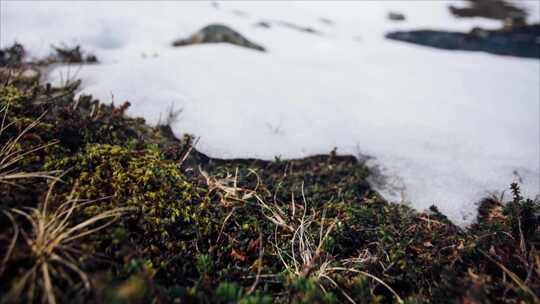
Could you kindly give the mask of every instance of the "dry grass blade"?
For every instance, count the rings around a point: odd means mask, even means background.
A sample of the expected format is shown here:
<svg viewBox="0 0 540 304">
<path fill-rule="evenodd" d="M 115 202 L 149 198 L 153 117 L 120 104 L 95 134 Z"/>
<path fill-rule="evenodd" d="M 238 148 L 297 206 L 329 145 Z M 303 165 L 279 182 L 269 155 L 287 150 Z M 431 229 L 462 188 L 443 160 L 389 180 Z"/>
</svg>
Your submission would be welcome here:
<svg viewBox="0 0 540 304">
<path fill-rule="evenodd" d="M 31 226 L 31 231 L 22 233 L 34 262 L 33 267 L 24 274 L 10 292 L 10 298 L 20 298 L 23 289 L 28 288 L 28 301 L 32 303 L 34 291 L 41 286 L 47 303 L 56 303 L 55 288 L 55 281 L 64 279 L 71 283 L 75 282 L 69 277 L 69 272 L 75 275 L 87 291 L 90 287 L 90 282 L 85 272 L 76 265 L 76 260 L 68 253 L 78 247 L 75 241 L 99 231 L 110 225 L 123 214 L 133 209 L 131 208 L 118 208 L 102 212 L 79 223 L 73 223 L 73 216 L 76 210 L 92 201 L 86 201 L 80 200 L 74 195 L 76 186 L 69 197 L 53 212 L 48 211 L 49 201 L 53 198 L 52 191 L 55 181 L 50 186 L 45 199 L 41 208 L 11 209 L 11 213 L 18 214 L 28 221 Z"/>
<path fill-rule="evenodd" d="M 322 215 L 313 209 L 308 215 L 308 206 L 304 191 L 304 187 L 302 183 L 303 212 L 297 216 L 296 210 L 289 215 L 275 202 L 272 204 L 266 203 L 260 196 L 255 195 L 262 212 L 264 216 L 276 226 L 274 237 L 275 242 L 272 244 L 278 257 L 289 272 L 299 277 L 308 277 L 314 272 L 318 272 L 325 271 L 320 267 L 331 258 L 325 253 L 323 246 L 326 240 L 335 227 L 335 221 L 326 226 L 326 213 L 323 209 Z M 290 244 L 290 251 L 279 247 L 278 234 L 279 227 L 284 230 L 290 235 L 290 239 L 286 242 Z M 313 227 L 319 225 L 318 229 Z M 293 201 L 294 196 L 290 196 Z"/>
<path fill-rule="evenodd" d="M 236 209 L 237 208 L 233 208 L 228 214 L 225 218 L 223 222 L 219 233 L 216 242 L 216 244 L 219 244 L 220 240 L 224 230 L 225 226 L 227 222 L 233 214 Z"/>
<path fill-rule="evenodd" d="M 55 304 L 56 300 L 54 294 L 50 276 L 48 263 L 42 263 L 41 266 L 43 277 L 45 292 L 45 294 L 47 298 L 47 302 L 50 304 Z"/>
<path fill-rule="evenodd" d="M 41 178 L 56 179 L 58 178 L 52 175 L 58 173 L 58 171 L 25 172 L 18 172 L 18 170 L 11 168 L 15 166 L 28 155 L 47 148 L 58 143 L 58 141 L 53 141 L 45 144 L 39 145 L 33 148 L 26 150 L 20 150 L 20 140 L 31 130 L 38 125 L 41 120 L 46 114 L 45 112 L 35 120 L 16 136 L 12 138 L 10 138 L 0 146 L 0 183 L 12 183 L 8 181 L 10 180 L 25 178 Z M 14 124 L 14 122 L 6 123 L 9 106 L 6 106 L 0 110 L 1 114 L 3 111 L 2 120 L 0 126 L 0 137 L 8 128 Z"/>
<path fill-rule="evenodd" d="M 259 237 L 260 242 L 259 249 L 259 256 L 257 261 L 258 265 L 257 274 L 255 280 L 246 294 L 250 294 L 254 292 L 256 288 L 259 283 L 261 277 L 262 265 L 263 258 L 264 254 L 263 235 L 261 230 Z"/>
<path fill-rule="evenodd" d="M 527 285 L 524 281 L 520 279 L 517 275 L 502 264 L 496 260 L 490 255 L 481 250 L 480 251 L 480 252 L 499 267 L 506 274 L 513 280 L 516 285 L 531 296 L 535 304 L 536 303 L 540 303 L 540 299 L 539 298 Z"/>
<path fill-rule="evenodd" d="M 534 255 L 535 270 L 537 275 L 540 276 L 540 255 Z"/>
<path fill-rule="evenodd" d="M 202 176 L 204 177 L 210 192 L 217 190 L 220 191 L 221 201 L 227 208 L 230 205 L 235 202 L 245 203 L 251 198 L 255 195 L 258 186 L 253 189 L 249 189 L 238 187 L 238 167 L 236 170 L 234 176 L 228 173 L 227 173 L 226 177 L 220 179 L 213 177 L 209 176 L 207 172 L 203 170 L 199 166 L 199 170 Z"/>
<path fill-rule="evenodd" d="M 189 156 L 192 150 L 198 143 L 200 139 L 200 137 L 197 137 L 193 143 L 189 145 L 189 147 L 188 149 L 183 156 L 179 163 L 179 166 L 181 166 L 186 160 Z M 170 122 L 167 123 L 170 125 Z"/>
<path fill-rule="evenodd" d="M 285 220 L 286 216 L 279 207 L 270 205 L 264 202 L 264 201 L 259 195 L 255 195 L 255 199 L 256 198 L 263 211 L 263 215 L 269 220 L 277 226 L 281 227 L 291 232 L 295 232 L 296 229 L 294 228 Z"/>
<path fill-rule="evenodd" d="M 9 219 L 13 227 L 14 233 L 4 257 L 2 260 L 2 264 L 0 266 L 0 277 L 1 277 L 5 269 L 7 263 L 15 246 L 19 233 L 19 228 L 14 218 L 9 212 L 5 211 L 2 212 L 9 218 Z"/>
<path fill-rule="evenodd" d="M 335 280 L 334 280 L 327 275 L 323 273 L 318 277 L 328 280 L 334 287 L 334 288 L 338 289 L 349 302 L 353 304 L 356 304 L 356 301 L 339 286 Z M 323 286 L 319 286 L 323 289 L 324 291 L 324 287 Z"/>
</svg>

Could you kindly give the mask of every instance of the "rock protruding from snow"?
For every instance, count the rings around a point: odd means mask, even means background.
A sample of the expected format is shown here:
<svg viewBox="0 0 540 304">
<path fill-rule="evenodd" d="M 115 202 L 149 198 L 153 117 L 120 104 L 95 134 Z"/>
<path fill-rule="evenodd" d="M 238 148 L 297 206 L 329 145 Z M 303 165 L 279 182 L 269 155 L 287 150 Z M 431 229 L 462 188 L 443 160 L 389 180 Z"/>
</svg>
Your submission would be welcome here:
<svg viewBox="0 0 540 304">
<path fill-rule="evenodd" d="M 481 51 L 494 54 L 530 58 L 535 58 L 540 59 L 540 44 L 538 43 L 540 38 L 540 24 L 538 25 L 524 26 L 511 29 L 499 30 L 485 30 L 481 28 L 474 28 L 468 33 L 428 30 L 406 31 L 391 32 L 386 35 L 387 38 L 421 45 L 450 50 Z"/>
<path fill-rule="evenodd" d="M 388 13 L 387 18 L 392 21 L 404 21 L 406 20 L 406 16 L 403 13 L 395 12 L 392 11 Z"/>
<path fill-rule="evenodd" d="M 449 5 L 449 10 L 454 16 L 463 18 L 474 17 L 481 17 L 502 20 L 506 20 L 509 18 L 520 18 L 525 19 L 528 14 L 526 10 L 506 0 L 469 0 L 466 7 L 457 7 L 453 5 Z"/>
<path fill-rule="evenodd" d="M 228 43 L 260 51 L 265 51 L 265 48 L 249 40 L 236 31 L 225 25 L 219 24 L 213 24 L 205 27 L 200 30 L 189 37 L 176 40 L 171 44 L 176 47 L 204 43 Z"/>
</svg>

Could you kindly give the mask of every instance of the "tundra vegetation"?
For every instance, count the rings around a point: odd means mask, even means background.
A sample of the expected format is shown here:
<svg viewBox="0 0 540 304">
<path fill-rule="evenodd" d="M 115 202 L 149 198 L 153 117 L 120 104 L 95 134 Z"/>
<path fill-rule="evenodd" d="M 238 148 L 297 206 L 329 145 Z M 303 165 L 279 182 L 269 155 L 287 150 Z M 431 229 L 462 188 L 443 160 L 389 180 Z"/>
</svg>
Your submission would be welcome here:
<svg viewBox="0 0 540 304">
<path fill-rule="evenodd" d="M 194 137 L 189 135 L 177 140 L 166 125 L 148 126 L 143 119 L 129 117 L 124 113 L 130 104 L 105 105 L 87 95 L 76 96 L 77 81 L 58 89 L 36 81 L 23 81 L 15 74 L 4 75 L 0 87 L 0 300 L 4 303 L 322 303 L 500 303 L 532 303 L 540 301 L 540 202 L 522 197 L 518 184 L 511 184 L 507 195 L 489 197 L 478 203 L 478 218 L 468 227 L 457 227 L 434 207 L 422 212 L 384 200 L 366 181 L 370 171 L 354 157 L 338 155 L 334 152 L 302 159 L 266 161 L 251 159 L 222 160 L 210 158 L 196 150 Z"/>
</svg>

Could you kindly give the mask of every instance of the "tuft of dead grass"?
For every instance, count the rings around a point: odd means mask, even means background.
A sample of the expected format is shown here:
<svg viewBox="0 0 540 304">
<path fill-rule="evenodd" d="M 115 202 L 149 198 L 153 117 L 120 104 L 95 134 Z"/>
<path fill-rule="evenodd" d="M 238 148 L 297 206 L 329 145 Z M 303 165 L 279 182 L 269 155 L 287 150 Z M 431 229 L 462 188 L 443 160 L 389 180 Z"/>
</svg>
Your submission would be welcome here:
<svg viewBox="0 0 540 304">
<path fill-rule="evenodd" d="M 8 300 L 25 298 L 32 303 L 38 294 L 48 303 L 53 304 L 57 303 L 56 294 L 61 282 L 69 282 L 72 286 L 81 282 L 85 290 L 90 290 L 90 281 L 87 274 L 79 267 L 77 257 L 83 254 L 78 241 L 107 227 L 125 213 L 131 210 L 131 208 L 117 208 L 102 212 L 79 223 L 73 223 L 73 216 L 78 209 L 96 201 L 88 201 L 82 200 L 75 196 L 76 186 L 62 204 L 50 212 L 49 207 L 53 196 L 52 192 L 55 182 L 52 182 L 46 195 L 44 202 L 40 208 L 26 208 L 22 209 L 14 208 L 4 213 L 11 219 L 15 232 L 10 248 L 2 262 L 2 270 L 9 261 L 9 259 L 20 231 L 32 261 L 31 267 L 25 271 L 12 287 L 7 296 Z M 30 230 L 23 229 L 25 225 L 17 223 L 14 214 L 22 217 L 29 224 Z"/>
<path fill-rule="evenodd" d="M 339 221 L 338 217 L 330 219 L 326 218 L 326 210 L 318 212 L 312 208 L 308 215 L 308 206 L 304 190 L 304 185 L 302 184 L 301 191 L 303 204 L 298 207 L 293 194 L 291 196 L 291 212 L 287 213 L 276 203 L 266 203 L 258 194 L 254 195 L 258 202 L 265 217 L 275 225 L 274 241 L 272 244 L 278 256 L 288 273 L 298 278 L 307 278 L 311 276 L 326 280 L 334 289 L 338 291 L 351 303 L 357 302 L 332 278 L 337 272 L 348 272 L 362 275 L 374 280 L 389 290 L 399 304 L 404 302 L 395 290 L 381 279 L 367 272 L 345 265 L 350 263 L 349 259 L 336 261 L 332 254 L 325 249 L 325 243 L 336 227 Z M 279 246 L 279 238 L 290 234 L 289 246 Z M 319 287 L 326 293 L 326 289 L 323 284 L 319 282 Z M 278 236 L 278 229 L 285 230 Z"/>
<path fill-rule="evenodd" d="M 20 149 L 20 143 L 21 139 L 30 132 L 33 128 L 37 126 L 41 120 L 46 115 L 46 111 L 24 129 L 15 137 L 7 139 L 4 143 L 0 144 L 0 183 L 15 184 L 11 181 L 14 180 L 24 178 L 36 178 L 58 179 L 53 175 L 59 172 L 57 171 L 23 172 L 19 171 L 16 165 L 27 156 L 40 150 L 42 150 L 58 143 L 58 141 L 53 141 L 27 149 Z M 9 110 L 9 104 L 1 108 L 0 109 L 0 115 L 2 116 L 0 124 L 0 139 L 4 132 L 16 122 L 14 121 L 7 123 L 7 118 Z"/>
</svg>

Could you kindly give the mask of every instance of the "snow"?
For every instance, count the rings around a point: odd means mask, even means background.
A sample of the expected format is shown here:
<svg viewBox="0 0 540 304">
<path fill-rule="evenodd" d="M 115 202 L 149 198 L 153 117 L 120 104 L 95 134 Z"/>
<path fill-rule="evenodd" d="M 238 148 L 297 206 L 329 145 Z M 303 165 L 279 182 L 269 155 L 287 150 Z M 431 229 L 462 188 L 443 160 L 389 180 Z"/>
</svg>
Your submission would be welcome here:
<svg viewBox="0 0 540 304">
<path fill-rule="evenodd" d="M 16 40 L 25 44 L 36 57 L 48 54 L 50 43 L 80 43 L 84 49 L 95 52 L 102 63 L 98 65 L 59 67 L 51 73 L 50 80 L 56 82 L 75 77 L 83 78 L 83 91 L 105 101 L 131 101 L 130 115 L 143 117 L 156 124 L 171 106 L 184 109 L 179 120 L 173 127 L 176 134 L 191 133 L 201 137 L 197 149 L 214 157 L 294 158 L 319 153 L 327 153 L 336 146 L 339 153 L 372 156 L 368 164 L 382 175 L 371 182 L 389 199 L 410 204 L 421 210 L 434 204 L 457 223 L 464 224 L 474 219 L 476 201 L 490 193 L 507 189 L 510 182 L 520 180 L 525 194 L 536 197 L 540 192 L 540 64 L 538 60 L 513 58 L 480 53 L 443 51 L 384 39 L 386 31 L 426 28 L 467 31 L 476 26 L 496 29 L 501 23 L 481 18 L 457 19 L 449 14 L 447 6 L 457 1 L 313 1 L 287 2 L 281 1 L 221 2 L 217 9 L 207 2 L 136 2 L 118 1 L 96 2 L 0 2 L 0 44 L 3 48 Z M 227 44 L 211 44 L 174 48 L 169 45 L 174 39 L 189 35 L 203 26 L 216 22 L 226 24 L 268 49 L 267 54 Z M 289 22 L 318 29 L 323 35 L 314 35 L 275 25 L 268 29 L 253 26 L 263 20 Z M 518 3 L 530 8 L 531 20 L 540 21 L 540 1 L 522 1 Z M 408 20 L 399 24 L 386 19 L 388 11 L 404 12 Z M 323 24 L 319 18 L 330 18 L 335 24 Z"/>
</svg>

